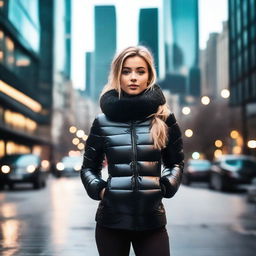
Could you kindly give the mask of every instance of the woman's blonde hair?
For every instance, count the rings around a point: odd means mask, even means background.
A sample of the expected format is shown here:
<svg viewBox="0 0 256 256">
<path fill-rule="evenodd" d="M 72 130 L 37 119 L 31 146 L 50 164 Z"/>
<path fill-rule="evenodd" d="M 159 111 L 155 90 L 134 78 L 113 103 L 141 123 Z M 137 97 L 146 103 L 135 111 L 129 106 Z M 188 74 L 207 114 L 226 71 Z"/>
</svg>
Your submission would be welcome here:
<svg viewBox="0 0 256 256">
<path fill-rule="evenodd" d="M 153 86 L 156 82 L 156 71 L 154 65 L 154 61 L 153 56 L 147 48 L 143 46 L 132 46 L 126 48 L 120 52 L 115 55 L 112 62 L 107 84 L 104 87 L 101 93 L 101 96 L 110 90 L 115 89 L 118 93 L 120 99 L 121 95 L 121 86 L 120 81 L 123 64 L 127 58 L 131 57 L 138 56 L 142 58 L 146 61 L 148 67 L 149 75 L 148 86 L 147 90 L 152 90 Z M 168 128 L 165 122 L 167 118 L 170 113 L 170 110 L 167 104 L 163 104 L 165 105 L 160 105 L 157 112 L 151 115 L 152 119 L 150 133 L 154 143 L 154 148 L 161 149 L 165 147 L 167 143 L 168 139 Z"/>
</svg>

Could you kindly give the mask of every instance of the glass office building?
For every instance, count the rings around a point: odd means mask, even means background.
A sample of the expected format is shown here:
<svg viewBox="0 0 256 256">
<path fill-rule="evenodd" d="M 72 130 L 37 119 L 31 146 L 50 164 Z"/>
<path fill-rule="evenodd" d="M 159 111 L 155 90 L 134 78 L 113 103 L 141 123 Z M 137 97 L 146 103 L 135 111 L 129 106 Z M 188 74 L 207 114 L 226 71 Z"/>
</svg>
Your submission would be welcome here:
<svg viewBox="0 0 256 256">
<path fill-rule="evenodd" d="M 98 100 L 100 93 L 103 88 L 103 86 L 107 83 L 108 75 L 110 68 L 111 62 L 115 54 L 116 48 L 116 13 L 115 6 L 109 6 L 95 6 L 94 10 L 95 18 L 94 25 L 95 23 L 95 45 L 92 62 L 94 66 L 90 71 L 93 71 L 92 75 L 92 79 L 90 79 L 94 82 L 90 84 L 90 95 L 93 100 Z"/>
<path fill-rule="evenodd" d="M 10 0 L 1 0 L 0 3 L 0 157 L 5 154 L 33 152 L 39 153 L 51 144 L 49 140 L 42 131 L 49 127 L 49 110 L 41 99 L 40 80 L 41 74 L 40 67 L 41 63 L 40 46 L 41 31 L 40 24 L 40 2 L 36 0 L 32 1 Z"/>
<path fill-rule="evenodd" d="M 241 106 L 243 114 L 243 136 L 245 143 L 250 139 L 256 140 L 256 62 L 256 0 L 250 0 L 246 1 L 238 0 L 229 0 L 229 70 L 230 80 L 231 104 L 237 106 Z"/>
<path fill-rule="evenodd" d="M 138 35 L 139 40 L 139 44 L 148 47 L 151 51 L 154 57 L 156 70 L 157 70 L 157 74 L 159 75 L 159 51 L 158 46 L 159 48 L 158 37 L 159 39 L 158 30 L 158 9 L 156 8 L 144 8 L 146 9 L 141 9 L 139 15 L 139 37 Z"/>
<path fill-rule="evenodd" d="M 180 77 L 180 81 L 184 81 L 176 87 L 180 87 L 179 93 L 189 95 L 200 96 L 200 83 L 199 60 L 199 43 L 198 20 L 198 0 L 164 0 L 164 12 L 165 46 L 165 55 L 168 59 L 166 60 L 167 76 L 170 80 L 165 82 L 165 84 L 170 84 L 170 91 L 176 90 L 172 84 L 176 77 Z M 185 88 L 183 87 L 185 82 Z"/>
</svg>

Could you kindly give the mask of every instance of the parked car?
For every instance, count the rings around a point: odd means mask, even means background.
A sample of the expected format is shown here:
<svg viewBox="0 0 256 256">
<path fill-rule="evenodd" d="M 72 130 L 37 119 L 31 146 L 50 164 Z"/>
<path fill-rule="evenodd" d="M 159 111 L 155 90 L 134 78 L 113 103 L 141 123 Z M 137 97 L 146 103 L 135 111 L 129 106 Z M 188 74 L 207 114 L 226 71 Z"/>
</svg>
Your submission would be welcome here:
<svg viewBox="0 0 256 256">
<path fill-rule="evenodd" d="M 247 189 L 247 201 L 250 203 L 256 203 L 256 179 L 255 177 L 252 181 L 252 183 Z"/>
<path fill-rule="evenodd" d="M 78 175 L 82 165 L 82 160 L 83 160 L 82 156 L 66 156 L 62 158 L 61 161 L 56 164 L 56 175 L 57 177 L 66 176 L 74 176 Z"/>
<path fill-rule="evenodd" d="M 185 169 L 183 174 L 182 183 L 186 185 L 190 185 L 191 182 L 209 182 L 210 172 L 211 166 L 211 162 L 207 160 L 199 159 L 201 160 L 190 160 L 188 161 Z"/>
<path fill-rule="evenodd" d="M 253 157 L 245 155 L 223 155 L 217 160 L 212 164 L 211 172 L 210 177 L 210 187 L 215 190 L 219 190 L 220 191 L 233 188 L 240 184 L 250 184 L 253 178 L 256 177 L 256 159 Z"/>
<path fill-rule="evenodd" d="M 47 160 L 41 161 L 39 156 L 32 154 L 13 154 L 11 155 L 6 155 L 0 159 L 0 187 L 3 189 L 5 185 L 8 185 L 11 190 L 16 183 L 32 183 L 34 188 L 35 189 L 39 189 L 46 186 L 49 162 Z M 48 166 L 47 163 L 48 162 Z"/>
</svg>

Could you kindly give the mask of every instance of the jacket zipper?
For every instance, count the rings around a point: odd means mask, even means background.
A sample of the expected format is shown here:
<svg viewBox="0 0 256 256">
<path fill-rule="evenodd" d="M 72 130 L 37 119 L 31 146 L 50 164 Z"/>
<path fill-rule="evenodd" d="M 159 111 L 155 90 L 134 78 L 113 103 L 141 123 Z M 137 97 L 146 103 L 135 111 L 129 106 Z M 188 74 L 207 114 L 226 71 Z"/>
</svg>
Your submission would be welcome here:
<svg viewBox="0 0 256 256">
<path fill-rule="evenodd" d="M 134 191 L 137 191 L 138 189 L 138 181 L 137 176 L 138 178 L 137 163 L 137 157 L 136 140 L 136 136 L 135 132 L 134 123 L 135 122 L 131 121 L 131 131 L 132 147 L 133 154 L 132 163 L 133 174 L 132 181 L 132 187 Z"/>
</svg>

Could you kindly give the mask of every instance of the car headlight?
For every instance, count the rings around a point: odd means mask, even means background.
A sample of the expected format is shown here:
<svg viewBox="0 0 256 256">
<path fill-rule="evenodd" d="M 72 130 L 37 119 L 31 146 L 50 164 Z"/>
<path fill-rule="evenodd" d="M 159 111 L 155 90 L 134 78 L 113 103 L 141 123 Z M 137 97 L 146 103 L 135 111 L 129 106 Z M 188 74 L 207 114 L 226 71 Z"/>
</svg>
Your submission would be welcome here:
<svg viewBox="0 0 256 256">
<path fill-rule="evenodd" d="M 65 166 L 64 165 L 62 162 L 60 162 L 56 164 L 56 166 L 57 170 L 62 171 L 63 171 Z"/>
<path fill-rule="evenodd" d="M 33 173 L 36 169 L 37 168 L 33 165 L 31 165 L 27 166 L 27 169 L 26 169 L 28 173 Z"/>
<path fill-rule="evenodd" d="M 41 166 L 45 169 L 49 168 L 50 164 L 48 160 L 42 160 L 41 162 Z"/>
<path fill-rule="evenodd" d="M 75 165 L 74 168 L 75 171 L 79 171 L 81 169 L 81 165 L 77 164 L 79 165 Z"/>
<path fill-rule="evenodd" d="M 10 172 L 10 167 L 8 165 L 4 165 L 1 167 L 1 171 L 6 174 Z"/>
</svg>

